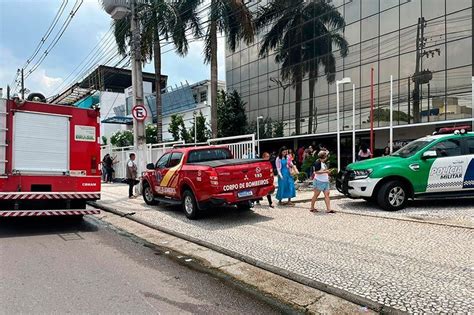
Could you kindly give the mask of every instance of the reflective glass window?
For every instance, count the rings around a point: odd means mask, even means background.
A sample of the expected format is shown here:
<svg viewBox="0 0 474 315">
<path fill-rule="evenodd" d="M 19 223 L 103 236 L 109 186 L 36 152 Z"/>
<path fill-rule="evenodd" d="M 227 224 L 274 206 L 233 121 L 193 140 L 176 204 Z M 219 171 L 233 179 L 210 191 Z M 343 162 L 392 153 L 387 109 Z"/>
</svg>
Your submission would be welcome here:
<svg viewBox="0 0 474 315">
<path fill-rule="evenodd" d="M 447 63 L 447 67 L 450 68 L 467 65 L 472 64 L 472 38 L 464 38 L 466 39 L 459 40 L 452 42 L 447 43 L 447 52 L 448 58 Z"/>
<path fill-rule="evenodd" d="M 381 11 L 398 6 L 399 2 L 399 0 L 381 0 L 380 3 L 380 11 Z"/>
<path fill-rule="evenodd" d="M 360 42 L 360 22 L 355 22 L 345 27 L 344 34 L 345 38 L 349 44 L 350 45 L 356 44 Z"/>
<path fill-rule="evenodd" d="M 396 7 L 389 10 L 380 13 L 380 33 L 381 35 L 392 32 L 398 29 L 399 27 L 399 9 L 400 8 Z"/>
<path fill-rule="evenodd" d="M 403 28 L 408 27 L 406 26 L 416 25 L 418 21 L 418 18 L 421 17 L 421 0 L 414 0 L 406 1 L 406 0 L 401 2 L 400 7 L 400 27 Z"/>
<path fill-rule="evenodd" d="M 368 16 L 375 14 L 379 12 L 379 0 L 363 0 L 362 2 L 361 0 L 362 10 L 362 15 L 361 17 L 362 19 Z"/>
<path fill-rule="evenodd" d="M 428 20 L 439 17 L 445 15 L 445 0 L 423 0 L 422 5 L 422 14 L 425 19 Z"/>
<path fill-rule="evenodd" d="M 472 0 L 447 0 L 446 3 L 447 9 L 447 13 L 449 13 L 464 9 L 471 7 L 473 4 L 472 5 Z"/>
<path fill-rule="evenodd" d="M 361 39 L 362 41 L 376 37 L 379 35 L 379 15 L 373 15 L 375 16 L 368 17 L 362 20 L 361 23 L 362 28 L 361 35 Z"/>
<path fill-rule="evenodd" d="M 360 0 L 345 0 L 345 6 L 344 11 L 346 24 L 349 24 L 360 19 Z"/>
<path fill-rule="evenodd" d="M 374 38 L 374 39 L 366 41 L 361 44 L 361 64 L 364 64 L 373 62 L 378 60 L 378 38 Z"/>
</svg>

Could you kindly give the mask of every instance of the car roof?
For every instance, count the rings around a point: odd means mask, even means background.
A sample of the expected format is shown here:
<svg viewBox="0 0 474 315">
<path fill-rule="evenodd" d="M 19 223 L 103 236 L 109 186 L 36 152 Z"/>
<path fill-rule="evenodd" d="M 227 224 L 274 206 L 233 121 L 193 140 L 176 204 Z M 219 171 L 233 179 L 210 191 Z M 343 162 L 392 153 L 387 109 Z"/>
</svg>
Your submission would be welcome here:
<svg viewBox="0 0 474 315">
<path fill-rule="evenodd" d="M 448 134 L 444 134 L 428 135 L 424 137 L 418 139 L 416 140 L 425 141 L 431 141 L 429 142 L 443 138 L 452 138 L 470 136 L 474 136 L 474 132 L 469 132 L 465 134 L 456 134 L 452 133 Z"/>
<path fill-rule="evenodd" d="M 212 145 L 210 146 L 198 146 L 180 147 L 174 148 L 173 147 L 172 152 L 179 152 L 186 153 L 192 151 L 200 150 L 213 149 L 223 148 L 228 149 L 228 146 L 224 145 Z"/>
</svg>

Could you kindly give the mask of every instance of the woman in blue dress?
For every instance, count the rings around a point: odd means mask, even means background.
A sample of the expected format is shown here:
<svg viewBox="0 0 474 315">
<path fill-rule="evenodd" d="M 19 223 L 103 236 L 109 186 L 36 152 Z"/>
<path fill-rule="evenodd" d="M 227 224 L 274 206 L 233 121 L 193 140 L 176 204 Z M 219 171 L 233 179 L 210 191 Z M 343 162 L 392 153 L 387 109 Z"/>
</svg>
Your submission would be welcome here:
<svg viewBox="0 0 474 315">
<path fill-rule="evenodd" d="M 276 160 L 276 166 L 278 174 L 278 188 L 276 198 L 279 202 L 280 205 L 286 204 L 291 205 L 295 204 L 291 202 L 291 198 L 295 198 L 296 194 L 294 180 L 291 174 L 291 170 L 294 166 L 291 160 L 288 159 L 288 150 L 285 146 L 280 149 L 279 154 Z M 288 199 L 288 203 L 282 203 L 282 199 Z"/>
</svg>

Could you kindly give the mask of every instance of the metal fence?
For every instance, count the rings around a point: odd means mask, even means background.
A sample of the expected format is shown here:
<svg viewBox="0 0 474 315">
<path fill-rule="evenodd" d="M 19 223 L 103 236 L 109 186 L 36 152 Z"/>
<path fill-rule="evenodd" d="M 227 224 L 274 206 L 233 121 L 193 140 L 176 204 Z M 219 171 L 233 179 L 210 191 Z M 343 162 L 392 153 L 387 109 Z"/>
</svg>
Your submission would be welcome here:
<svg viewBox="0 0 474 315">
<path fill-rule="evenodd" d="M 224 145 L 229 148 L 235 158 L 239 159 L 246 158 L 253 158 L 257 155 L 255 153 L 256 143 L 254 134 L 248 134 L 248 135 L 211 139 L 204 144 L 213 145 Z M 120 147 L 116 147 L 109 145 L 101 146 L 101 161 L 108 152 L 114 161 L 115 178 L 125 178 L 126 174 L 126 164 L 129 158 L 129 154 L 134 151 L 134 146 Z M 176 141 L 157 144 L 147 144 L 146 153 L 147 163 L 154 163 L 165 153 L 172 149 L 174 145 L 184 144 L 184 141 Z M 194 144 L 188 144 L 192 146 Z"/>
<path fill-rule="evenodd" d="M 235 159 L 250 158 L 256 158 L 256 148 L 255 135 L 253 134 L 244 135 L 229 137 L 212 139 L 208 140 L 208 145 L 224 145 L 228 146 L 233 155 Z"/>
</svg>

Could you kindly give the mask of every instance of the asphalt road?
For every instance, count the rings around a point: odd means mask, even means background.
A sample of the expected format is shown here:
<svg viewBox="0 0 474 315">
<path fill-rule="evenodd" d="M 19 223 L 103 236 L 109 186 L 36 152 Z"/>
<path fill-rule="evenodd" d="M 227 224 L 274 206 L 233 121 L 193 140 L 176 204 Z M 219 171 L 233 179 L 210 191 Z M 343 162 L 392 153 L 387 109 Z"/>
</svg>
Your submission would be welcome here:
<svg viewBox="0 0 474 315">
<path fill-rule="evenodd" d="M 0 313 L 5 314 L 32 313 L 74 313 L 105 314 L 118 313 L 143 314 L 161 313 L 166 314 L 186 313 L 209 314 L 230 314 L 234 313 L 255 314 L 266 314 L 277 313 L 281 311 L 247 292 L 242 291 L 212 276 L 189 268 L 140 243 L 126 235 L 122 235 L 89 217 L 81 223 L 57 218 L 31 218 L 33 219 L 0 220 Z"/>
</svg>

